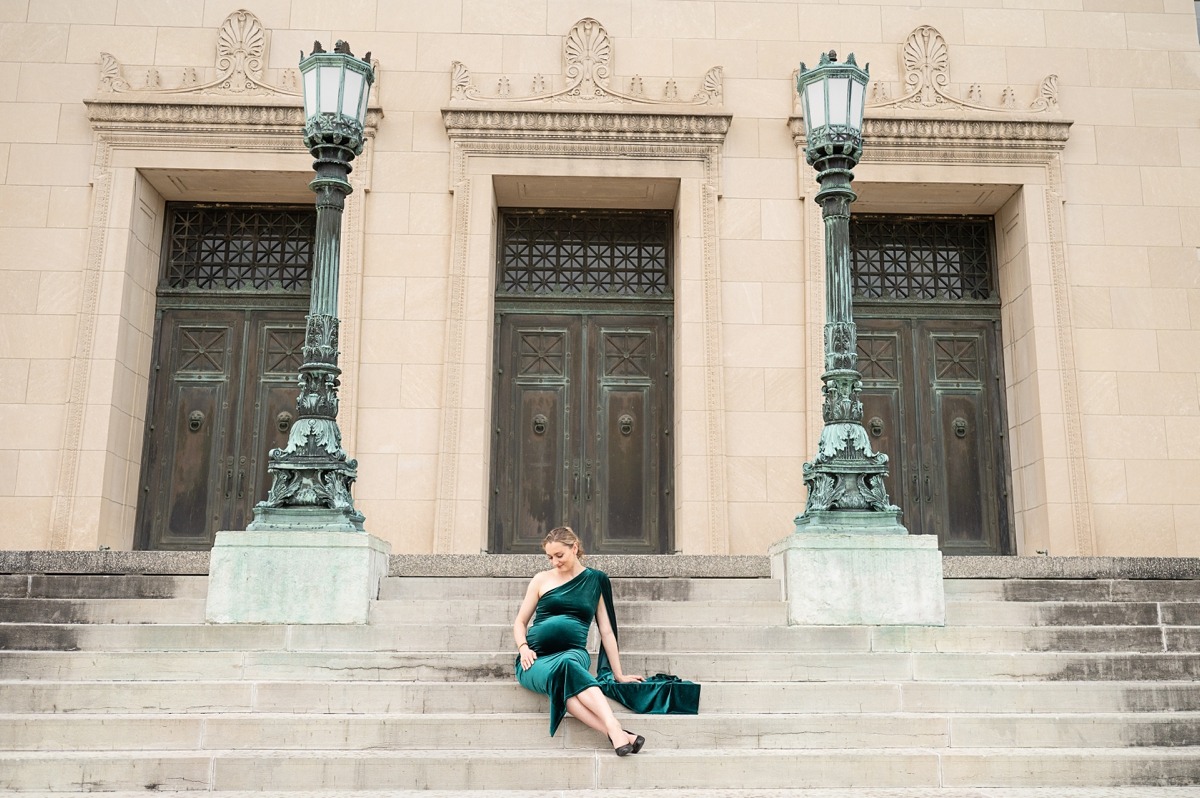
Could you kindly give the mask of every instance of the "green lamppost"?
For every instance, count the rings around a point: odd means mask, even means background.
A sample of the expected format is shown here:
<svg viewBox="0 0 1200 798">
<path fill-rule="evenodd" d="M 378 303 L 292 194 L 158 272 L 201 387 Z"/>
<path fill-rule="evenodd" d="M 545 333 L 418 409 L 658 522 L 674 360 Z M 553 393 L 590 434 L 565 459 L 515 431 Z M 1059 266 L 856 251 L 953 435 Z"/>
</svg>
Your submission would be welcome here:
<svg viewBox="0 0 1200 798">
<path fill-rule="evenodd" d="M 316 194 L 317 215 L 312 290 L 303 351 L 304 362 L 299 371 L 298 413 L 285 448 L 270 451 L 268 469 L 274 479 L 267 498 L 253 509 L 255 517 L 248 530 L 301 530 L 362 532 L 364 517 L 354 507 L 350 489 L 357 476 L 357 462 L 344 453 L 337 421 L 339 376 L 337 299 L 339 278 L 341 221 L 346 197 L 353 190 L 348 179 L 352 160 L 362 152 L 369 91 L 374 79 L 369 52 L 364 59 L 355 58 L 344 41 L 338 41 L 330 54 L 316 41 L 312 55 L 301 58 L 306 122 L 304 143 L 313 155 L 316 177 L 308 184 Z"/>
<path fill-rule="evenodd" d="M 794 533 L 769 547 L 772 575 L 780 580 L 790 624 L 849 625 L 944 625 L 945 613 L 941 555 L 934 536 L 910 535 L 900 522 L 900 509 L 890 504 L 883 482 L 888 472 L 887 455 L 873 451 L 862 423 L 861 375 L 857 368 L 857 333 L 852 314 L 852 287 L 849 263 L 850 204 L 857 198 L 851 187 L 852 171 L 862 155 L 865 94 L 869 71 L 857 66 L 853 54 L 842 64 L 830 50 L 811 71 L 801 64 L 797 85 L 803 104 L 806 162 L 815 168 L 820 187 L 814 199 L 822 206 L 826 237 L 826 321 L 824 329 L 823 426 L 815 458 L 802 467 L 808 495 L 805 511 L 794 520 Z"/>
<path fill-rule="evenodd" d="M 812 70 L 801 64 L 796 86 L 802 99 L 806 136 L 806 162 L 815 168 L 820 188 L 814 199 L 821 205 L 825 227 L 826 285 L 826 322 L 824 327 L 823 426 L 816 457 L 802 467 L 808 495 L 804 513 L 796 519 L 797 529 L 812 526 L 897 527 L 900 509 L 890 504 L 883 482 L 888 470 L 886 454 L 874 452 L 862 423 L 861 376 L 856 367 L 857 332 L 852 313 L 852 287 L 849 263 L 849 231 L 850 205 L 857 197 L 851 188 L 852 172 L 862 155 L 864 109 L 868 70 L 858 67 L 852 53 L 845 63 L 838 63 L 836 53 L 830 50 Z"/>
</svg>

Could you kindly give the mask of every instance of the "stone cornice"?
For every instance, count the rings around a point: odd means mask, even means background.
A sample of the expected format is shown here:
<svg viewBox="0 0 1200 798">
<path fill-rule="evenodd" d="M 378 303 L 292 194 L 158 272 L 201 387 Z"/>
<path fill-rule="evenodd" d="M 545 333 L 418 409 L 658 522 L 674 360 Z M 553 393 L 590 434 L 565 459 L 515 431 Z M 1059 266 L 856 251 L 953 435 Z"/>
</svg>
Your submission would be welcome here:
<svg viewBox="0 0 1200 798">
<path fill-rule="evenodd" d="M 515 108 L 496 105 L 488 107 L 442 109 L 443 122 L 451 139 L 493 139 L 514 138 L 550 140 L 559 139 L 584 140 L 625 140 L 652 143 L 668 141 L 672 142 L 721 143 L 731 124 L 732 114 L 718 111 L 613 110 L 545 109 Z"/>
<path fill-rule="evenodd" d="M 293 102 L 273 102 L 269 100 L 200 102 L 173 98 L 139 99 L 135 100 L 99 98 L 85 101 L 92 128 L 98 131 L 141 131 L 161 133 L 167 131 L 191 132 L 220 131 L 252 132 L 283 132 L 297 137 L 297 142 L 302 143 L 304 124 L 304 107 Z M 384 113 L 380 108 L 368 109 L 365 134 L 373 136 Z"/>
<path fill-rule="evenodd" d="M 1072 121 L 1044 117 L 1005 117 L 990 116 L 983 118 L 949 117 L 933 118 L 923 115 L 908 116 L 891 115 L 866 118 L 864 124 L 864 154 L 869 161 L 871 150 L 881 148 L 928 152 L 934 158 L 939 151 L 990 148 L 1050 151 L 1060 151 L 1066 146 Z M 793 116 L 787 121 L 796 146 L 803 149 L 806 140 L 803 117 Z"/>
</svg>

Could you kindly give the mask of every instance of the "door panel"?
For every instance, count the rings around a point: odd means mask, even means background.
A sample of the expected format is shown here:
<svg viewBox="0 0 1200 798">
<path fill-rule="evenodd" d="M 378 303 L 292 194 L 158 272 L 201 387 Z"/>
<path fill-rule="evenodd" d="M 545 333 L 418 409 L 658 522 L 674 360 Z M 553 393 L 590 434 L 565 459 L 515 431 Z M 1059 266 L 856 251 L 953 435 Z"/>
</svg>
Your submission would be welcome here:
<svg viewBox="0 0 1200 798">
<path fill-rule="evenodd" d="M 233 486 L 231 439 L 235 436 L 229 419 L 230 393 L 240 380 L 242 314 L 235 312 L 210 312 L 166 311 L 161 319 L 154 365 L 157 388 L 151 413 L 148 457 L 143 466 L 144 482 L 142 513 L 154 536 L 154 548 L 189 549 L 211 545 L 213 533 L 222 516 L 222 506 Z"/>
<path fill-rule="evenodd" d="M 594 395 L 601 401 L 596 416 L 597 466 L 600 491 L 594 498 L 594 537 L 601 548 L 612 548 L 628 553 L 659 551 L 663 457 L 660 442 L 664 429 L 660 404 L 666 394 L 663 383 L 666 326 L 662 320 L 633 317 L 601 317 L 592 321 L 590 328 L 597 331 L 595 351 L 599 354 Z"/>
<path fill-rule="evenodd" d="M 508 411 L 503 419 L 497 414 L 497 438 L 493 461 L 493 535 L 504 551 L 537 551 L 546 532 L 563 522 L 563 511 L 573 494 L 579 492 L 583 465 L 575 460 L 570 449 L 570 410 L 577 379 L 572 379 L 580 327 L 579 320 L 558 316 L 510 316 L 498 328 L 499 345 L 496 404 Z"/>
<path fill-rule="evenodd" d="M 666 425 L 668 367 L 665 352 L 668 324 L 661 316 L 546 315 L 513 313 L 502 314 L 497 328 L 497 374 L 494 407 L 497 434 L 492 466 L 491 544 L 502 552 L 539 552 L 541 540 L 550 529 L 565 522 L 582 533 L 590 551 L 601 553 L 644 553 L 664 551 L 669 489 Z"/>
<path fill-rule="evenodd" d="M 143 497 L 138 516 L 138 538 L 147 548 L 196 550 L 210 547 L 218 530 L 243 529 L 252 518 L 253 505 L 265 497 L 269 483 L 267 469 L 269 449 L 285 445 L 296 402 L 296 378 L 304 336 L 304 314 L 295 310 L 217 310 L 198 308 L 166 308 L 161 311 L 146 451 L 142 473 Z"/>
<path fill-rule="evenodd" d="M 902 521 L 912 534 L 937 534 L 940 546 L 946 554 L 999 554 L 1007 550 L 1008 506 L 1000 388 L 996 323 L 987 319 L 883 318 L 855 318 L 859 328 L 859 367 L 863 375 L 864 424 L 877 450 L 889 454 L 890 476 L 887 485 L 893 502 L 903 509 Z M 881 422 L 882 434 L 874 435 L 872 420 Z"/>
<path fill-rule="evenodd" d="M 920 525 L 919 440 L 915 426 L 916 414 L 905 388 L 913 383 L 911 350 L 912 327 L 906 322 L 897 320 L 874 319 L 859 324 L 858 341 L 858 366 L 863 379 L 863 423 L 874 449 L 889 456 L 889 475 L 885 482 L 891 501 L 903 510 L 902 520 L 913 531 L 912 524 Z"/>
<path fill-rule="evenodd" d="M 922 322 L 924 361 L 929 369 L 927 384 L 929 395 L 932 457 L 928 461 L 933 471 L 932 482 L 938 488 L 928 512 L 946 554 L 1000 551 L 1001 526 L 1006 510 L 997 486 L 997 472 L 1003 468 L 994 441 L 1005 434 L 990 410 L 998 401 L 994 367 L 993 324 L 983 320 L 942 320 Z"/>
<path fill-rule="evenodd" d="M 253 311 L 249 319 L 249 336 L 254 345 L 250 348 L 249 369 L 243 390 L 236 490 L 226 529 L 244 529 L 253 518 L 253 505 L 265 498 L 270 486 L 268 469 L 270 449 L 286 447 L 290 427 L 296 416 L 297 374 L 303 359 L 305 324 L 302 315 L 294 311 Z"/>
</svg>

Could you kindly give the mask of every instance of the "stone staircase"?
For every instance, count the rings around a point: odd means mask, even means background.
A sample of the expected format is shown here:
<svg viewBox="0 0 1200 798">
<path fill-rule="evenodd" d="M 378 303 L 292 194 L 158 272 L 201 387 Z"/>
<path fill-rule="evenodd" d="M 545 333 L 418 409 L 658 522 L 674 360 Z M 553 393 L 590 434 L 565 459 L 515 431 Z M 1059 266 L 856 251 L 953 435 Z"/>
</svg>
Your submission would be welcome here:
<svg viewBox="0 0 1200 798">
<path fill-rule="evenodd" d="M 544 698 L 523 691 L 512 679 L 511 619 L 527 580 L 516 577 L 393 577 L 386 580 L 368 626 L 211 626 L 204 623 L 205 576 L 63 575 L 0 575 L 0 790 L 34 792 L 255 792 L 488 790 L 547 796 L 567 791 L 672 791 L 671 795 L 1043 796 L 1199 794 L 1166 788 L 1200 784 L 1200 580 L 1052 579 L 948 579 L 946 628 L 787 627 L 778 583 L 768 578 L 614 578 L 626 671 L 669 672 L 704 682 L 700 716 L 623 716 L 648 742 L 644 753 L 619 760 L 596 734 L 571 719 L 550 739 Z"/>
</svg>

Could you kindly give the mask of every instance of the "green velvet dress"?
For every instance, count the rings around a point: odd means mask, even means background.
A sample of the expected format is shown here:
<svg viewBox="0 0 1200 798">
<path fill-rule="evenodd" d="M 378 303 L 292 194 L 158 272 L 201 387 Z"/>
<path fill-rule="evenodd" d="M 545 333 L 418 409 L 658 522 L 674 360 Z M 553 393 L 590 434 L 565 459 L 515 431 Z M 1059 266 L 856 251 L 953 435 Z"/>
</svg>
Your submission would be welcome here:
<svg viewBox="0 0 1200 798">
<path fill-rule="evenodd" d="M 605 573 L 587 567 L 581 573 L 567 582 L 544 593 L 537 604 L 533 623 L 527 631 L 527 642 L 538 656 L 530 668 L 523 669 L 518 655 L 515 665 L 517 681 L 527 689 L 548 695 L 550 702 L 550 734 L 554 735 L 566 711 L 567 700 L 590 687 L 599 687 L 605 695 L 640 713 L 697 714 L 700 685 L 665 674 L 658 674 L 642 683 L 619 683 L 615 681 L 607 656 L 601 646 L 596 677 L 589 672 L 590 656 L 587 651 L 588 632 L 602 596 L 614 636 L 618 631 L 610 581 Z"/>
</svg>

